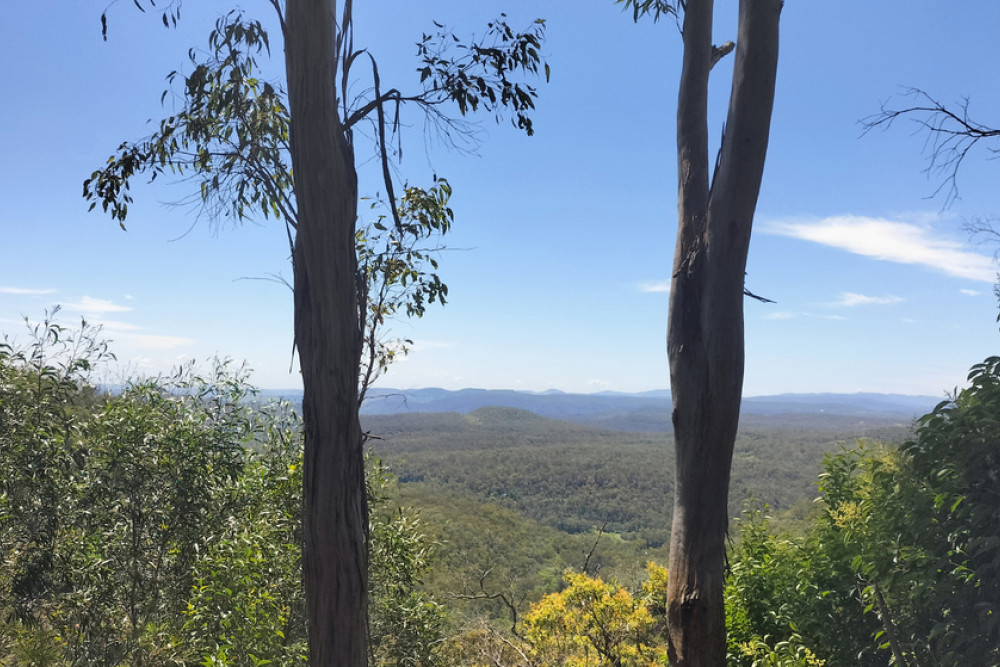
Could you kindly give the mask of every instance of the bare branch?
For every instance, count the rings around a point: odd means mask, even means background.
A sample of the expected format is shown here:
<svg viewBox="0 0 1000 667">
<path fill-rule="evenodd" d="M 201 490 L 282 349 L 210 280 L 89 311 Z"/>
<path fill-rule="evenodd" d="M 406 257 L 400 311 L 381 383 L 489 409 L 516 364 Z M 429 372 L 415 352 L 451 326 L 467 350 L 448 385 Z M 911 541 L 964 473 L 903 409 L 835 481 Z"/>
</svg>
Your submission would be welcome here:
<svg viewBox="0 0 1000 667">
<path fill-rule="evenodd" d="M 284 10 L 281 3 L 281 0 L 269 0 L 269 2 L 276 12 L 282 34 L 284 36 L 286 29 L 284 17 Z"/>
<path fill-rule="evenodd" d="M 924 150 L 927 156 L 928 164 L 924 171 L 930 176 L 942 177 L 942 181 L 934 191 L 932 197 L 945 192 L 945 208 L 959 198 L 958 174 L 965 159 L 971 150 L 982 141 L 1000 137 L 1000 129 L 983 124 L 970 117 L 969 110 L 969 98 L 963 98 L 956 107 L 948 107 L 921 89 L 911 88 L 904 95 L 916 101 L 915 105 L 903 108 L 892 108 L 883 104 L 880 112 L 862 120 L 863 135 L 876 128 L 889 129 L 895 121 L 905 118 L 917 124 L 916 132 L 926 134 Z M 1000 145 L 987 148 L 993 154 L 1000 154 Z"/>
<path fill-rule="evenodd" d="M 1000 218 L 992 217 L 982 217 L 965 222 L 962 226 L 963 230 L 967 233 L 971 240 L 981 244 L 989 243 L 997 247 L 993 253 L 995 259 L 1000 259 L 1000 229 L 998 225 Z"/>
<path fill-rule="evenodd" d="M 499 600 L 506 606 L 511 616 L 511 633 L 520 639 L 524 640 L 524 637 L 518 632 L 517 628 L 519 621 L 519 617 L 518 606 L 524 603 L 526 598 L 524 594 L 519 601 L 515 602 L 507 593 L 501 592 L 488 592 L 485 582 L 488 577 L 492 572 L 492 568 L 488 568 L 483 572 L 479 578 L 479 591 L 474 593 L 452 594 L 447 594 L 443 596 L 446 599 L 463 600 Z"/>
<path fill-rule="evenodd" d="M 288 280 L 279 274 L 270 273 L 263 276 L 246 276 L 234 279 L 237 281 L 250 280 L 259 281 L 263 281 L 276 283 L 287 287 L 290 291 L 294 291 L 294 288 Z"/>
<path fill-rule="evenodd" d="M 732 41 L 728 41 L 719 46 L 713 46 L 712 51 L 710 69 L 714 67 L 719 61 L 735 49 L 735 43 Z"/>
<path fill-rule="evenodd" d="M 393 187 L 393 181 L 389 167 L 386 140 L 386 123 L 383 103 L 379 102 L 376 107 L 377 113 L 377 126 L 379 147 L 383 177 L 389 205 L 397 230 L 402 231 L 402 224 L 399 214 Z M 380 80 L 377 63 L 374 57 L 369 54 L 372 65 L 375 96 L 377 100 L 381 98 L 380 91 Z"/>
<path fill-rule="evenodd" d="M 581 571 L 584 574 L 588 574 L 589 563 L 597 547 L 600 540 L 603 535 L 608 522 L 606 518 L 599 529 L 594 542 L 586 557 Z"/>
<path fill-rule="evenodd" d="M 403 103 L 409 102 L 416 103 L 423 107 L 426 111 L 430 111 L 432 104 L 423 95 L 409 96 L 404 96 L 394 88 L 380 95 L 376 92 L 375 98 L 366 103 L 351 113 L 346 119 L 344 123 L 345 127 L 350 128 L 354 126 L 357 122 L 367 117 L 370 113 L 386 103 L 390 102 Z"/>
</svg>

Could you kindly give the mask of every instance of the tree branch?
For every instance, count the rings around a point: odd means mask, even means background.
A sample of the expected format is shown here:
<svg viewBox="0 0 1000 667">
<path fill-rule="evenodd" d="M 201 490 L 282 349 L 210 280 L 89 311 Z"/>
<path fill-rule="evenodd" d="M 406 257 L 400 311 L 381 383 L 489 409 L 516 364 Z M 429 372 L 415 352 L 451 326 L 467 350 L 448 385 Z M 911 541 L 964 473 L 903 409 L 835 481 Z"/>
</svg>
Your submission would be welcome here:
<svg viewBox="0 0 1000 667">
<path fill-rule="evenodd" d="M 972 119 L 969 114 L 969 98 L 962 99 L 957 108 L 950 108 L 920 89 L 911 88 L 904 95 L 918 101 L 914 106 L 898 109 L 888 108 L 884 104 L 880 112 L 862 120 L 863 135 L 876 128 L 889 129 L 896 120 L 906 117 L 917 124 L 917 132 L 926 133 L 925 150 L 929 164 L 924 171 L 929 174 L 944 174 L 944 180 L 933 192 L 934 196 L 946 190 L 944 207 L 949 206 L 959 196 L 958 173 L 968 153 L 981 141 L 1000 137 L 1000 129 L 982 124 Z M 988 148 L 991 153 L 1000 154 L 1000 146 Z"/>
<path fill-rule="evenodd" d="M 496 592 L 492 593 L 487 590 L 485 584 L 486 579 L 493 570 L 489 568 L 482 573 L 479 579 L 479 584 L 480 592 L 476 593 L 454 594 L 450 594 L 443 596 L 448 599 L 465 600 L 500 600 L 508 609 L 511 615 L 511 633 L 520 639 L 524 640 L 524 638 L 517 630 L 518 620 L 519 622 L 517 605 L 524 603 L 524 596 L 518 603 L 514 603 L 510 597 L 505 593 L 501 592 Z"/>
<path fill-rule="evenodd" d="M 590 560 L 594 553 L 603 534 L 608 522 L 606 518 L 598 532 L 594 542 L 586 557 L 581 572 L 586 575 L 588 571 Z"/>
<path fill-rule="evenodd" d="M 393 188 L 393 182 L 389 167 L 386 137 L 386 124 L 383 104 L 381 102 L 376 106 L 377 116 L 377 131 L 383 178 L 388 199 L 388 205 L 391 211 L 397 230 L 402 232 L 402 225 Z M 373 69 L 374 92 L 376 100 L 381 99 L 380 88 L 380 79 L 376 60 L 373 55 L 369 54 Z"/>
<path fill-rule="evenodd" d="M 711 69 L 723 58 L 735 49 L 735 43 L 732 41 L 728 41 L 719 46 L 714 46 L 713 44 L 710 68 Z"/>
</svg>

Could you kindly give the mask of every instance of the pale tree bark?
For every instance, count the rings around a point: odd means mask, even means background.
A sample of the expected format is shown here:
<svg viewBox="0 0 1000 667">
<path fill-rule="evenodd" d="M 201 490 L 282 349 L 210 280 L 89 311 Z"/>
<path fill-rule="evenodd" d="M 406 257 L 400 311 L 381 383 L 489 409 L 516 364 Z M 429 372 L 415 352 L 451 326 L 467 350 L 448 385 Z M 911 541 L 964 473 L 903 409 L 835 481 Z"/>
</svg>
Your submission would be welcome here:
<svg viewBox="0 0 1000 667">
<path fill-rule="evenodd" d="M 671 665 L 724 667 L 726 652 L 723 594 L 730 469 L 740 407 L 744 367 L 744 275 L 754 213 L 762 177 L 774 96 L 778 46 L 778 26 L 782 0 L 741 0 L 732 89 L 723 144 L 710 181 L 707 124 L 708 77 L 714 63 L 712 42 L 713 0 L 687 0 L 683 25 L 684 52 L 677 120 L 679 224 L 669 310 L 668 339 L 677 466 L 668 584 L 669 649 Z"/>
<path fill-rule="evenodd" d="M 285 23 L 285 49 L 290 116 L 291 148 L 298 221 L 293 257 L 295 318 L 295 339 L 303 375 L 304 473 L 304 542 L 303 559 L 311 665 L 353 667 L 367 664 L 367 508 L 357 386 L 362 337 L 358 306 L 355 234 L 358 194 L 351 135 L 338 114 L 337 83 L 339 74 L 337 8 L 336 0 L 287 0 Z"/>
</svg>

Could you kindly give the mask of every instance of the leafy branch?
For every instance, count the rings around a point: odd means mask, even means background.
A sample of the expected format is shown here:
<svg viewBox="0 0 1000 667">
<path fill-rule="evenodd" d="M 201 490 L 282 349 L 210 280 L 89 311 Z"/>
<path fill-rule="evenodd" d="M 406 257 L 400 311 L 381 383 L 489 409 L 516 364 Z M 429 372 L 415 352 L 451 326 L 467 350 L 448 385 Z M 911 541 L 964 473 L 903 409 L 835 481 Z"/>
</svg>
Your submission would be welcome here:
<svg viewBox="0 0 1000 667">
<path fill-rule="evenodd" d="M 422 317 L 429 303 L 445 303 L 448 289 L 436 272 L 439 266 L 436 255 L 442 248 L 436 246 L 424 247 L 423 243 L 450 230 L 454 215 L 448 204 L 452 189 L 446 180 L 439 178 L 429 190 L 407 185 L 395 216 L 400 223 L 391 227 L 385 225 L 385 214 L 355 234 L 359 265 L 359 319 L 365 323 L 364 338 L 365 348 L 360 368 L 359 399 L 363 401 L 368 389 L 398 356 L 405 356 L 413 343 L 407 339 L 389 339 L 385 333 L 385 321 L 403 311 L 408 317 Z M 386 202 L 376 201 L 371 204 L 372 209 L 386 206 Z"/>
</svg>

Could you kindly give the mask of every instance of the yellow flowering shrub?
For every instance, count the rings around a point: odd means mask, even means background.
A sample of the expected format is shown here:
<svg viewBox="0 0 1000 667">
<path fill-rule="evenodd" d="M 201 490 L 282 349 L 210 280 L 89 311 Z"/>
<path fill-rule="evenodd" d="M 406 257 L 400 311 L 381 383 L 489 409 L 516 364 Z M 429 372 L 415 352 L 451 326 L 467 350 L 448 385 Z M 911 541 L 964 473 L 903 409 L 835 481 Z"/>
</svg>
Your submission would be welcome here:
<svg viewBox="0 0 1000 667">
<path fill-rule="evenodd" d="M 564 576 L 567 586 L 563 591 L 548 595 L 534 605 L 524 618 L 522 634 L 530 647 L 530 656 L 535 664 L 571 667 L 586 667 L 608 665 L 619 667 L 644 667 L 666 664 L 666 646 L 661 611 L 665 597 L 666 569 L 651 563 L 647 568 L 649 578 L 637 597 L 618 584 L 568 571 Z"/>
</svg>

